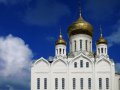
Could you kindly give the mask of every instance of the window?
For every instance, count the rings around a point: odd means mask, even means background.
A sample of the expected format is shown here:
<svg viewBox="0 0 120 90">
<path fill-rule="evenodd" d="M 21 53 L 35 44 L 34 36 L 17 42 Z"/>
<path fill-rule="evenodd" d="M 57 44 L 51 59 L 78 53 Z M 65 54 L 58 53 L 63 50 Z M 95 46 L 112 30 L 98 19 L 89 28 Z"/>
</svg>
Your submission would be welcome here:
<svg viewBox="0 0 120 90">
<path fill-rule="evenodd" d="M 47 89 L 47 78 L 44 78 L 44 89 Z"/>
<path fill-rule="evenodd" d="M 80 78 L 80 86 L 82 90 L 83 88 L 83 78 Z"/>
<path fill-rule="evenodd" d="M 80 50 L 82 50 L 82 40 L 80 40 Z"/>
<path fill-rule="evenodd" d="M 103 48 L 101 48 L 101 52 L 103 53 Z"/>
<path fill-rule="evenodd" d="M 85 41 L 86 45 L 86 52 L 88 50 L 87 45 L 88 41 L 87 40 Z"/>
<path fill-rule="evenodd" d="M 83 60 L 80 60 L 80 67 L 83 67 Z"/>
<path fill-rule="evenodd" d="M 62 89 L 65 89 L 65 78 L 62 78 Z"/>
<path fill-rule="evenodd" d="M 91 89 L 91 78 L 88 78 L 88 89 Z"/>
<path fill-rule="evenodd" d="M 99 89 L 102 89 L 102 78 L 99 78 Z"/>
<path fill-rule="evenodd" d="M 109 78 L 106 78 L 106 89 L 109 89 Z"/>
<path fill-rule="evenodd" d="M 90 52 L 91 50 L 91 40 L 90 42 Z"/>
<path fill-rule="evenodd" d="M 98 52 L 100 55 L 100 48 L 98 48 Z"/>
<path fill-rule="evenodd" d="M 55 78 L 55 89 L 58 89 L 58 78 Z"/>
<path fill-rule="evenodd" d="M 74 62 L 74 67 L 77 68 L 77 62 Z"/>
<path fill-rule="evenodd" d="M 56 53 L 58 54 L 58 49 L 56 49 Z"/>
<path fill-rule="evenodd" d="M 66 49 L 63 49 L 63 55 L 65 50 Z"/>
<path fill-rule="evenodd" d="M 37 78 L 37 89 L 40 89 L 40 78 Z"/>
<path fill-rule="evenodd" d="M 77 88 L 76 87 L 76 80 L 77 79 L 73 78 L 73 89 Z"/>
<path fill-rule="evenodd" d="M 75 53 L 76 51 L 76 40 L 74 41 L 75 45 Z"/>
<path fill-rule="evenodd" d="M 105 53 L 106 55 L 107 50 L 105 47 Z"/>
<path fill-rule="evenodd" d="M 61 48 L 58 50 L 60 50 L 59 52 L 61 55 Z"/>
<path fill-rule="evenodd" d="M 89 62 L 86 62 L 86 66 L 88 69 L 89 65 Z"/>
</svg>

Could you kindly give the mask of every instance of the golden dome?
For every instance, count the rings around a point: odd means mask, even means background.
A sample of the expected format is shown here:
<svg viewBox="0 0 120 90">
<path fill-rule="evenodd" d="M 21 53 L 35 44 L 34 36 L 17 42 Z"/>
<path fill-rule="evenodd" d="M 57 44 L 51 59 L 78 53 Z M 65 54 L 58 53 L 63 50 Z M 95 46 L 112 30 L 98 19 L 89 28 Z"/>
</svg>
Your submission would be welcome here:
<svg viewBox="0 0 120 90">
<path fill-rule="evenodd" d="M 62 38 L 62 34 L 60 33 L 59 39 L 56 41 L 56 45 L 57 45 L 61 44 L 66 45 L 66 41 Z"/>
<path fill-rule="evenodd" d="M 71 25 L 69 26 L 68 30 L 68 34 L 69 36 L 79 34 L 86 34 L 92 36 L 93 32 L 93 28 L 92 25 L 84 20 L 81 15 L 80 15 L 79 19 Z"/>
<path fill-rule="evenodd" d="M 97 45 L 102 44 L 108 44 L 107 40 L 102 36 L 102 33 L 99 39 L 98 39 L 96 43 Z"/>
</svg>

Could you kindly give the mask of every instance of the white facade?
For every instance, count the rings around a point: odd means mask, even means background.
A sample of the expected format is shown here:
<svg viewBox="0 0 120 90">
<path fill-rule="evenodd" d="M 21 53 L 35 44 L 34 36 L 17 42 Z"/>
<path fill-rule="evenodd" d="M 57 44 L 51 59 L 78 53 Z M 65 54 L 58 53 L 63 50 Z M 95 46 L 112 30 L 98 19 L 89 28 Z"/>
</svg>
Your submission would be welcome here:
<svg viewBox="0 0 120 90">
<path fill-rule="evenodd" d="M 68 55 L 66 55 L 66 45 L 60 44 L 55 46 L 55 55 L 52 61 L 47 60 L 43 58 L 41 58 L 37 60 L 32 64 L 31 71 L 31 90 L 120 90 L 120 76 L 119 74 L 115 74 L 115 66 L 113 60 L 110 59 L 108 54 L 107 45 L 108 44 L 102 44 L 96 45 L 96 56 L 94 52 L 93 54 L 92 47 L 92 36 L 85 34 L 75 34 L 77 35 L 72 35 L 70 38 L 70 51 Z"/>
</svg>

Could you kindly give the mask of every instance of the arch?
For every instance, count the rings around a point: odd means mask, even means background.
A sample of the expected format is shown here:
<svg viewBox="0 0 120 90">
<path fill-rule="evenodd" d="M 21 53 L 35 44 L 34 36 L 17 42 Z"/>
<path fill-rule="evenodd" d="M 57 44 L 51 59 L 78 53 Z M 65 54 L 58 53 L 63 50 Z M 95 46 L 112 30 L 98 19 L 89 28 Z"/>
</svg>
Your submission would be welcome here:
<svg viewBox="0 0 120 90">
<path fill-rule="evenodd" d="M 50 65 L 48 61 L 42 57 L 41 58 L 37 60 L 33 63 L 33 66 L 41 65 L 40 64 L 44 67 L 46 66 L 49 67 Z M 42 63 L 43 64 L 41 64 L 41 63 Z"/>
<path fill-rule="evenodd" d="M 90 59 L 90 58 L 86 56 L 86 55 L 81 52 L 80 55 L 77 56 L 70 61 L 69 64 L 73 63 L 75 60 L 80 58 L 81 57 L 85 58 L 87 60 L 93 65 L 93 61 L 91 60 Z"/>
<path fill-rule="evenodd" d="M 78 67 L 76 68 L 81 72 L 85 72 L 83 71 L 88 72 L 93 72 L 94 67 L 94 63 L 93 60 L 89 59 L 86 55 L 83 54 L 85 53 L 79 53 L 81 54 L 71 60 L 68 65 L 69 65 L 69 67 L 71 71 L 72 72 L 76 71 L 73 69 L 75 69 L 74 64 L 74 62 L 77 62 L 78 63 Z M 89 62 L 89 67 L 86 67 L 86 62 Z M 81 62 L 79 61 L 83 60 L 82 65 L 81 67 Z"/>
<path fill-rule="evenodd" d="M 111 61 L 108 60 L 104 58 L 103 58 L 99 60 L 95 63 L 96 71 L 101 72 L 110 72 L 111 70 L 111 63 L 112 65 Z"/>
<path fill-rule="evenodd" d="M 62 63 L 62 66 L 66 66 L 67 68 L 67 62 L 65 62 L 65 61 L 61 59 L 56 59 L 58 60 L 54 60 L 51 66 L 53 67 L 57 64 L 59 63 L 61 67 L 61 65 Z"/>
<path fill-rule="evenodd" d="M 101 61 L 103 60 L 109 63 L 110 65 L 111 63 L 111 61 L 103 57 L 101 58 L 98 60 L 97 60 L 96 64 L 97 64 Z"/>
</svg>

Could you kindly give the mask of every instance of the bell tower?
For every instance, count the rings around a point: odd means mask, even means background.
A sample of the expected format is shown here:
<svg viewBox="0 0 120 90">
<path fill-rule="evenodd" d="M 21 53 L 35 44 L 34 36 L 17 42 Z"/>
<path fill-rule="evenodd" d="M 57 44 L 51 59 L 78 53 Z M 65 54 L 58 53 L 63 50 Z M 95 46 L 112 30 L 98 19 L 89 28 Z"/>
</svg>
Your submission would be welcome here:
<svg viewBox="0 0 120 90">
<path fill-rule="evenodd" d="M 97 40 L 96 45 L 97 51 L 97 55 L 100 55 L 98 56 L 103 55 L 108 55 L 108 51 L 107 47 L 108 49 L 107 44 L 108 44 L 107 40 L 103 37 L 101 25 L 100 28 L 101 34 L 99 39 Z"/>
<path fill-rule="evenodd" d="M 70 53 L 74 53 L 79 51 L 92 52 L 92 39 L 93 29 L 92 25 L 83 19 L 81 11 L 80 10 L 80 15 L 78 19 L 69 26 L 68 30 L 68 34 L 70 42 Z"/>
<path fill-rule="evenodd" d="M 63 39 L 62 34 L 60 29 L 60 34 L 58 39 L 55 44 L 56 44 L 55 49 L 55 56 L 61 56 L 66 57 L 66 41 Z"/>
</svg>

